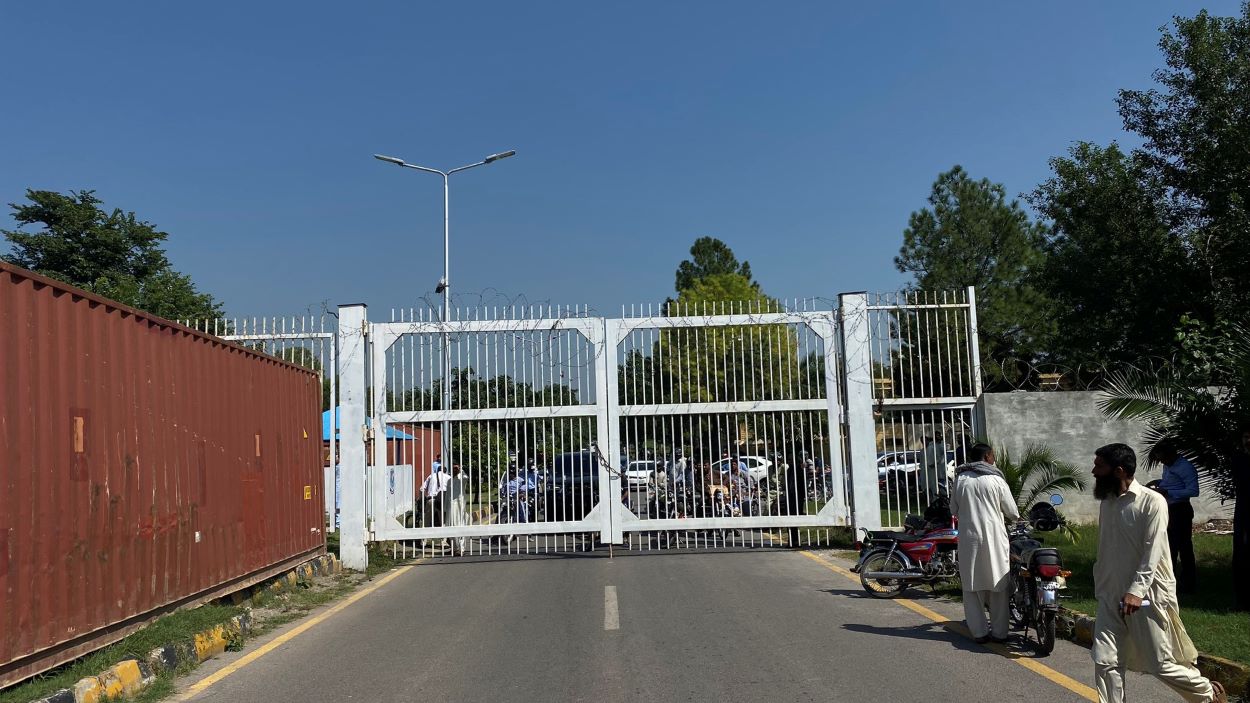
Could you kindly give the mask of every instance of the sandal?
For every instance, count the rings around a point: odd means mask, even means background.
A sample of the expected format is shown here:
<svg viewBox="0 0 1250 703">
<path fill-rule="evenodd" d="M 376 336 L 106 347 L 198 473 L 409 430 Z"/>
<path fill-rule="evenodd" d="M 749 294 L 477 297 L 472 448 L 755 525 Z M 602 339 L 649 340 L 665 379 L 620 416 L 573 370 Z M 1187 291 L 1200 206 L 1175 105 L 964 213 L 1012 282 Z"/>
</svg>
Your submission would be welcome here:
<svg viewBox="0 0 1250 703">
<path fill-rule="evenodd" d="M 1212 703 L 1227 703 L 1228 700 L 1226 691 L 1223 685 L 1217 681 L 1211 680 L 1210 682 L 1213 692 Z"/>
</svg>

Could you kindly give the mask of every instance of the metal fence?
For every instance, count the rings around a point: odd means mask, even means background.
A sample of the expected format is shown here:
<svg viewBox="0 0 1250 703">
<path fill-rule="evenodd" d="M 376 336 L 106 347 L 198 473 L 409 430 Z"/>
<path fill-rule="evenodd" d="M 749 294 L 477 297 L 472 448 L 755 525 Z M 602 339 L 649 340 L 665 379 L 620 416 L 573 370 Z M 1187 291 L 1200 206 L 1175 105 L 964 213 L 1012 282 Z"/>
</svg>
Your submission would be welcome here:
<svg viewBox="0 0 1250 703">
<path fill-rule="evenodd" d="M 329 398 L 339 398 L 338 383 L 357 382 L 356 418 L 325 435 L 327 457 L 340 457 L 336 443 L 359 430 L 362 480 L 348 507 L 359 512 L 361 539 L 388 543 L 398 555 L 537 553 L 592 549 L 604 543 L 635 550 L 717 546 L 774 546 L 824 543 L 835 525 L 896 526 L 945 490 L 955 460 L 976 435 L 973 409 L 980 392 L 974 293 L 967 291 L 846 295 L 835 306 L 815 301 L 714 303 L 693 307 L 632 306 L 615 319 L 594 316 L 584 307 L 512 306 L 453 310 L 445 323 L 441 309 L 393 309 L 383 322 L 368 322 L 365 306 L 348 306 L 353 320 L 276 318 L 217 322 L 227 337 L 322 371 Z"/>
<path fill-rule="evenodd" d="M 798 544 L 827 538 L 826 528 L 850 523 L 846 445 L 841 422 L 838 311 L 806 305 L 716 303 L 694 309 L 636 308 L 619 319 L 593 317 L 580 307 L 455 311 L 445 324 L 439 310 L 392 311 L 390 322 L 368 324 L 371 415 L 399 451 L 384 449 L 378 429 L 372 431 L 369 536 L 407 554 L 542 552 L 590 549 L 603 542 L 624 549 Z M 410 479 L 420 487 L 410 494 L 395 484 Z M 386 457 L 403 456 L 397 471 Z"/>
<path fill-rule="evenodd" d="M 872 383 L 883 525 L 900 526 L 905 514 L 922 512 L 932 499 L 948 493 L 956 465 L 962 462 L 964 450 L 978 439 L 974 410 L 981 393 L 980 363 L 976 332 L 975 292 L 970 288 L 962 291 L 944 292 L 923 291 L 872 295 L 868 308 L 872 332 Z"/>
</svg>

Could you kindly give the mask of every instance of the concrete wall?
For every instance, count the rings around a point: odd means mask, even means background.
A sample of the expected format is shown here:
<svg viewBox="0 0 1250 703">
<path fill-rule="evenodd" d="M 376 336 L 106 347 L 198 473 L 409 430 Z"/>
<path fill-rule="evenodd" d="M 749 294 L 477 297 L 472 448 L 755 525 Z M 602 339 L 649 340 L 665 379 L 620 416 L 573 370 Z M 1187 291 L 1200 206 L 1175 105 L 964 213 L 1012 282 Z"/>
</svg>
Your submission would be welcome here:
<svg viewBox="0 0 1250 703">
<path fill-rule="evenodd" d="M 1020 457 L 1029 444 L 1042 444 L 1049 447 L 1060 458 L 1087 472 L 1092 469 L 1095 448 L 1114 442 L 1125 442 L 1137 450 L 1139 461 L 1138 480 L 1143 483 L 1161 476 L 1161 468 L 1146 470 L 1140 435 L 1142 427 L 1139 423 L 1104 419 L 1097 406 L 1098 392 L 1040 392 L 986 393 L 981 400 L 987 437 L 996 448 L 1005 448 L 1014 457 Z M 1071 520 L 1079 522 L 1097 522 L 1098 501 L 1092 497 L 1092 487 L 1079 495 L 1064 494 L 1063 512 Z M 1231 518 L 1232 502 L 1222 506 L 1218 502 L 1205 495 L 1194 501 L 1195 521 L 1201 523 L 1211 518 Z"/>
</svg>

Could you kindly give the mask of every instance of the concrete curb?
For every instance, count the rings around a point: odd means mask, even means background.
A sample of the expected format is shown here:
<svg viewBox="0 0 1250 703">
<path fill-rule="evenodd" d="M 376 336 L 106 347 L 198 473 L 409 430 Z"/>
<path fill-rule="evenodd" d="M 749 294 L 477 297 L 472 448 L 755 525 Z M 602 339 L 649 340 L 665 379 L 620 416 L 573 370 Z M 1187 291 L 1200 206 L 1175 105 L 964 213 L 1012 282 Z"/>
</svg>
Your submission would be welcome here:
<svg viewBox="0 0 1250 703">
<path fill-rule="evenodd" d="M 71 689 L 64 689 L 30 703 L 100 703 L 126 696 L 132 696 L 150 685 L 160 674 L 174 671 L 184 664 L 194 666 L 222 653 L 251 633 L 253 624 L 250 612 L 244 612 L 223 624 L 195 634 L 191 640 L 170 643 L 152 650 L 144 661 L 133 659 L 122 661 L 98 675 L 81 678 Z M 342 574 L 342 564 L 335 556 L 327 554 L 299 565 L 293 570 L 274 578 L 264 589 L 279 592 L 296 588 L 318 576 Z M 231 595 L 232 603 L 239 604 L 247 600 L 245 590 Z"/>
<path fill-rule="evenodd" d="M 1245 665 L 1222 658 L 1200 653 L 1198 659 L 1197 666 L 1203 675 L 1210 679 L 1222 683 L 1231 697 L 1235 695 L 1250 699 L 1250 668 Z M 1061 631 L 1067 639 L 1087 648 L 1091 646 L 1094 629 L 1094 618 L 1065 608 L 1060 611 L 1057 630 Z"/>
</svg>

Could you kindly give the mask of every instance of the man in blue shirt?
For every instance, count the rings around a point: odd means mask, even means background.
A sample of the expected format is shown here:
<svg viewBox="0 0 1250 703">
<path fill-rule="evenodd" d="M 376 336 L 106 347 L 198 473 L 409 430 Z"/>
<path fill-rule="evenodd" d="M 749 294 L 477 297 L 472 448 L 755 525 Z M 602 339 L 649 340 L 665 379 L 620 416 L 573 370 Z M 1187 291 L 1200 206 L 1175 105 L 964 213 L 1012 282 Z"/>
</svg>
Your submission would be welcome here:
<svg viewBox="0 0 1250 703">
<path fill-rule="evenodd" d="M 1194 512 L 1190 499 L 1199 496 L 1198 477 L 1196 469 L 1190 461 L 1178 453 L 1173 443 L 1165 439 L 1152 450 L 1152 458 L 1164 466 L 1162 478 L 1152 487 L 1166 498 L 1169 512 L 1168 535 L 1172 561 L 1176 566 L 1177 592 L 1181 594 L 1192 594 L 1196 587 L 1196 569 L 1192 538 L 1192 528 Z"/>
</svg>

